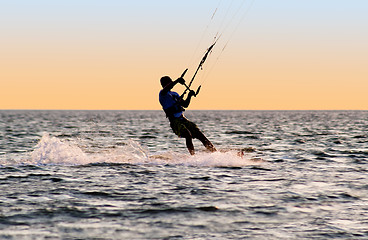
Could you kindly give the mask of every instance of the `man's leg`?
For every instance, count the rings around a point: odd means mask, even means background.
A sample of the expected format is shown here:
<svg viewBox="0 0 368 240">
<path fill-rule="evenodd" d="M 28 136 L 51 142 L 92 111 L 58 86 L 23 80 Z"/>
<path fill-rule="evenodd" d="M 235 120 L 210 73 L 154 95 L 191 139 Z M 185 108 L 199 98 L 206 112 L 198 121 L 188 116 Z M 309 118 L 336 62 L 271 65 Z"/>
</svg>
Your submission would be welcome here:
<svg viewBox="0 0 368 240">
<path fill-rule="evenodd" d="M 186 145 L 191 155 L 194 155 L 195 153 L 194 146 L 192 140 L 192 134 L 182 122 L 180 119 L 171 119 L 170 121 L 170 125 L 174 133 L 180 137 L 185 138 L 186 140 Z"/>
<path fill-rule="evenodd" d="M 198 131 L 196 133 L 196 138 L 199 139 L 206 148 L 208 150 L 212 152 L 218 151 L 216 149 L 210 141 L 206 138 L 202 132 L 198 129 Z"/>
<path fill-rule="evenodd" d="M 183 129 L 181 136 L 185 138 L 186 140 L 186 145 L 191 155 L 194 155 L 195 153 L 195 152 L 192 140 L 192 136 L 189 130 L 185 128 L 186 129 Z"/>
</svg>

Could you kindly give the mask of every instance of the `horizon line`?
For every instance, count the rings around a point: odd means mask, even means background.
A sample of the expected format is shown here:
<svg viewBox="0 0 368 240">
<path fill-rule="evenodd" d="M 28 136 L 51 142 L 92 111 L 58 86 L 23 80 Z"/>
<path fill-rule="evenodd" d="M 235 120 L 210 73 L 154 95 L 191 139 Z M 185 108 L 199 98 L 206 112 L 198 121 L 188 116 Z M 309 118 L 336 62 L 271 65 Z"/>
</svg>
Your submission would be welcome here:
<svg viewBox="0 0 368 240">
<path fill-rule="evenodd" d="M 368 111 L 368 109 L 188 109 L 185 111 Z M 164 111 L 161 109 L 12 109 L 8 108 L 10 109 L 0 109 L 0 111 Z"/>
</svg>

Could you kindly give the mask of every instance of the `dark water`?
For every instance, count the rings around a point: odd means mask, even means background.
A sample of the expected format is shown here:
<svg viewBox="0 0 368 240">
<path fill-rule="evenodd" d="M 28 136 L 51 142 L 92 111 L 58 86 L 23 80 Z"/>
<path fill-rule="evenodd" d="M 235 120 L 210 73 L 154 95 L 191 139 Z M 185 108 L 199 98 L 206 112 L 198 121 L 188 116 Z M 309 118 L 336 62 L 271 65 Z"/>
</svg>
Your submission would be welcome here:
<svg viewBox="0 0 368 240">
<path fill-rule="evenodd" d="M 218 149 L 241 148 L 254 148 L 256 152 L 246 153 L 242 159 L 233 151 L 213 154 L 202 152 L 203 146 L 195 142 L 198 155 L 190 157 L 182 141 L 173 134 L 162 112 L 158 111 L 0 111 L 0 239 L 248 239 L 368 239 L 368 111 L 193 111 L 186 114 L 188 118 L 196 122 Z"/>
</svg>

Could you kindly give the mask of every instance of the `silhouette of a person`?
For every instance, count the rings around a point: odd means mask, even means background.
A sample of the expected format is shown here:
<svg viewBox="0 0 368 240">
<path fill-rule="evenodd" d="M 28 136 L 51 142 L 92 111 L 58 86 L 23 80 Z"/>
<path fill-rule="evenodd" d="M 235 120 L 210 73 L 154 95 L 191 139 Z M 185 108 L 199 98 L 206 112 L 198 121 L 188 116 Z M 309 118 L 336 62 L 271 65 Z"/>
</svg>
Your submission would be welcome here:
<svg viewBox="0 0 368 240">
<path fill-rule="evenodd" d="M 183 114 L 185 110 L 189 105 L 192 97 L 195 96 L 195 92 L 192 89 L 189 93 L 188 96 L 185 100 L 180 97 L 178 93 L 170 90 L 178 83 L 185 84 L 185 80 L 183 78 L 179 78 L 173 82 L 169 76 L 163 76 L 160 80 L 163 89 L 159 92 L 159 101 L 165 113 L 170 122 L 170 126 L 175 134 L 186 139 L 186 145 L 191 155 L 195 155 L 195 152 L 193 144 L 192 139 L 195 138 L 199 139 L 202 143 L 208 150 L 212 152 L 217 151 L 213 145 L 204 135 L 196 125 L 196 124 L 188 120 Z"/>
</svg>

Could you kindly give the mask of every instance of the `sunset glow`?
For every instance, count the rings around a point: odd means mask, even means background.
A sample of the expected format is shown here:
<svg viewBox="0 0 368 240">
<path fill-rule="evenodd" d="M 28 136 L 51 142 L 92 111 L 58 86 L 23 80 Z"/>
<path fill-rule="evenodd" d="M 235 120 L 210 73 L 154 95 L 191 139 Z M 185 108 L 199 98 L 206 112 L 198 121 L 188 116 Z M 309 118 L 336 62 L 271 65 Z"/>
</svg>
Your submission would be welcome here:
<svg viewBox="0 0 368 240">
<path fill-rule="evenodd" d="M 207 47 L 212 43 L 214 35 L 209 31 L 205 32 L 207 23 L 216 30 L 220 24 L 210 21 L 215 9 L 224 11 L 226 2 L 209 0 L 193 1 L 142 1 L 68 1 L 16 1 L 0 1 L 0 27 L 1 31 L 0 46 L 0 109 L 160 109 L 158 98 L 160 76 L 167 75 L 177 79 L 187 67 L 189 71 L 185 79 L 189 81 Z M 243 19 L 230 24 L 235 26 L 224 38 L 230 41 L 222 53 L 223 43 L 214 51 L 193 84 L 194 88 L 203 83 L 202 90 L 198 97 L 193 99 L 190 109 L 225 109 L 264 110 L 283 109 L 287 110 L 324 109 L 368 110 L 368 1 L 327 0 L 289 1 L 256 0 L 245 2 L 247 8 Z M 183 91 L 183 87 L 179 86 L 173 90 Z"/>
</svg>

